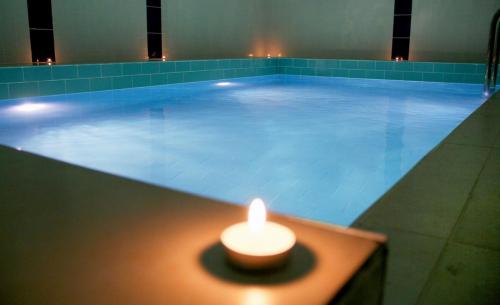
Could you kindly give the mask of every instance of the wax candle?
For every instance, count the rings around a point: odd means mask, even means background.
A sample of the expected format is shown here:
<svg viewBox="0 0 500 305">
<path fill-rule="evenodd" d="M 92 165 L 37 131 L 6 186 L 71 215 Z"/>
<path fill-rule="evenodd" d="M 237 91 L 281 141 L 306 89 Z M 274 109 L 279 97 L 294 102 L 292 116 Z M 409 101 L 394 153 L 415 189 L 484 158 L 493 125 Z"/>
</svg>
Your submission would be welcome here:
<svg viewBox="0 0 500 305">
<path fill-rule="evenodd" d="M 256 197 L 250 204 L 248 216 L 248 221 L 235 224 L 225 229 L 222 233 L 220 239 L 230 262 L 239 267 L 246 269 L 267 269 L 283 265 L 286 261 L 292 248 L 296 242 L 295 234 L 288 228 L 282 225 L 272 222 L 266 221 L 266 211 L 264 202 L 260 199 Z"/>
</svg>

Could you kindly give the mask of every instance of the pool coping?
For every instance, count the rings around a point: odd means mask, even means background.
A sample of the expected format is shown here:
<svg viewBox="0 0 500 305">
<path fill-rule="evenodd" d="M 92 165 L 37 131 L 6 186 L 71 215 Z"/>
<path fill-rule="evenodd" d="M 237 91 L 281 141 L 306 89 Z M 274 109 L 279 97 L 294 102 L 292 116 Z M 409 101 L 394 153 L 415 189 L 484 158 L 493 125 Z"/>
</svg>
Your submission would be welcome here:
<svg viewBox="0 0 500 305">
<path fill-rule="evenodd" d="M 389 236 L 389 254 L 385 304 L 413 305 L 436 304 L 468 304 L 471 299 L 476 304 L 495 304 L 495 291 L 500 283 L 498 275 L 492 274 L 500 257 L 500 221 L 497 208 L 500 193 L 500 92 L 496 93 L 467 118 L 449 135 L 355 221 L 353 227 L 384 233 Z"/>
</svg>

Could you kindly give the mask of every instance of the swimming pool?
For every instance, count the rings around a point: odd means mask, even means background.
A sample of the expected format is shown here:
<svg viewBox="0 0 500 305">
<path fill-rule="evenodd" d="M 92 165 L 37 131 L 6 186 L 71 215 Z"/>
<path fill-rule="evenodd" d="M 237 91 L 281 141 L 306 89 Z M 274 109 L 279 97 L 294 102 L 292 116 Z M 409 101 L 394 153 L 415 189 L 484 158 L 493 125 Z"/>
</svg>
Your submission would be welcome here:
<svg viewBox="0 0 500 305">
<path fill-rule="evenodd" d="M 10 100 L 0 101 L 0 143 L 67 162 L 164 186 L 241 204 L 255 197 L 264 198 L 270 210 L 337 224 L 349 225 L 365 210 L 484 101 L 480 85 L 282 75 L 273 75 L 216 81 L 211 81 Z"/>
</svg>

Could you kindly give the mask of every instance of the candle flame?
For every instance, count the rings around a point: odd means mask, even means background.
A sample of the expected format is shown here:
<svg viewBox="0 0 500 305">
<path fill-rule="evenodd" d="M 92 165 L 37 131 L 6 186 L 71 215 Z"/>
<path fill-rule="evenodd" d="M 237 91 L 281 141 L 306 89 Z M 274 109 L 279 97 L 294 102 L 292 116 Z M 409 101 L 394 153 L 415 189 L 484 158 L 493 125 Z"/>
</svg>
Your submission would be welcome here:
<svg viewBox="0 0 500 305">
<path fill-rule="evenodd" d="M 258 198 L 255 198 L 251 203 L 249 207 L 248 219 L 248 223 L 251 229 L 254 230 L 260 230 L 264 225 L 266 221 L 266 210 L 265 205 L 262 199 Z"/>
</svg>

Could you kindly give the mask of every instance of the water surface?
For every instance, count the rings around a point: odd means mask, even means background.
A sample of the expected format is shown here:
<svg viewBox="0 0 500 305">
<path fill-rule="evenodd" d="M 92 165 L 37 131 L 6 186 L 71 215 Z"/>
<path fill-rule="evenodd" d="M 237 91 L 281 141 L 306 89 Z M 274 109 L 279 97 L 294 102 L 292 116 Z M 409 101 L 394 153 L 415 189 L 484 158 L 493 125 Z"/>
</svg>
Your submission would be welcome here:
<svg viewBox="0 0 500 305">
<path fill-rule="evenodd" d="M 483 102 L 480 85 L 311 77 L 277 75 L 268 76 L 64 95 L 0 101 L 0 143 L 53 158 L 99 170 L 193 193 L 242 204 L 255 197 L 263 197 L 271 210 L 322 221 L 344 225 L 350 224 Z"/>
</svg>

